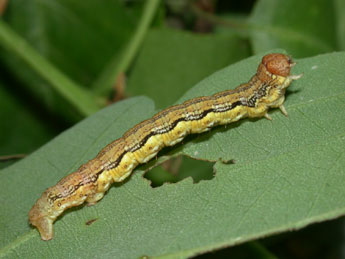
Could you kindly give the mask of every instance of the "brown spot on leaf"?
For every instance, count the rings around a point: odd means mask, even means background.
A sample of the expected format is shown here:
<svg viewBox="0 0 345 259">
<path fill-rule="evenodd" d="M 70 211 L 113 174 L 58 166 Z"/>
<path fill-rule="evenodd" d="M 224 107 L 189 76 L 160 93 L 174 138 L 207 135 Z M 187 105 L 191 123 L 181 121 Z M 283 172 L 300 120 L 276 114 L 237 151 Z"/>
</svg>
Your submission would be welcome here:
<svg viewBox="0 0 345 259">
<path fill-rule="evenodd" d="M 98 220 L 96 219 L 92 219 L 88 221 L 85 223 L 88 227 L 90 225 L 96 221 Z"/>
</svg>

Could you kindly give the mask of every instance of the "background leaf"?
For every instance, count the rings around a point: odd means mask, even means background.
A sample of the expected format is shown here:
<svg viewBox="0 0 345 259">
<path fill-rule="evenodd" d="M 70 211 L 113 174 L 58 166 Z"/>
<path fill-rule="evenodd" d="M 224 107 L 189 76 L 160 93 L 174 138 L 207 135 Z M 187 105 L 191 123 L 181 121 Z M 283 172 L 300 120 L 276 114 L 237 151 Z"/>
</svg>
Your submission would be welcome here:
<svg viewBox="0 0 345 259">
<path fill-rule="evenodd" d="M 190 178 L 176 184 L 168 184 L 152 189 L 141 176 L 145 166 L 139 168 L 129 181 L 112 188 L 102 201 L 92 207 L 71 209 L 55 223 L 55 237 L 51 242 L 40 241 L 37 231 L 29 228 L 27 221 L 27 213 L 35 200 L 47 186 L 54 184 L 62 177 L 93 157 L 106 144 L 118 137 L 127 129 L 144 118 L 153 116 L 153 103 L 145 98 L 134 98 L 111 106 L 86 119 L 63 133 L 29 157 L 0 172 L 0 201 L 4 208 L 1 213 L 0 255 L 7 257 L 16 256 L 22 257 L 73 256 L 130 258 L 146 255 L 150 256 L 187 257 L 208 250 L 240 243 L 270 234 L 300 228 L 308 224 L 345 215 L 345 206 L 343 182 L 344 174 L 345 114 L 333 112 L 344 110 L 345 53 L 334 53 L 300 60 L 292 73 L 306 73 L 303 78 L 293 83 L 289 90 L 286 105 L 290 115 L 288 119 L 274 110 L 273 121 L 261 120 L 254 121 L 246 120 L 225 127 L 219 127 L 208 133 L 192 136 L 186 143 L 164 153 L 165 156 L 176 155 L 182 152 L 203 159 L 236 159 L 236 165 L 217 162 L 215 166 L 216 176 L 211 180 L 193 184 Z M 184 96 L 180 101 L 190 97 L 204 95 L 234 87 L 240 82 L 247 81 L 254 72 L 263 54 L 261 54 L 226 68 L 204 80 Z M 97 219 L 92 225 L 84 225 L 90 219 Z M 27 185 L 18 188 L 23 180 Z"/>
<path fill-rule="evenodd" d="M 295 57 L 305 57 L 327 52 L 337 49 L 336 30 L 335 22 L 339 22 L 335 18 L 336 9 L 332 1 L 316 0 L 308 0 L 304 1 L 292 0 L 287 1 L 281 0 L 259 0 L 256 4 L 249 21 L 253 29 L 251 34 L 251 38 L 254 51 L 256 53 L 279 47 L 286 49 L 289 53 Z"/>
<path fill-rule="evenodd" d="M 36 114 L 27 109 L 28 105 L 20 101 L 13 96 L 13 94 L 6 92 L 2 83 L 0 83 L 0 121 L 5 122 L 0 129 L 0 155 L 5 155 L 26 154 L 32 151 L 33 148 L 37 148 L 50 140 L 55 135 L 59 133 L 57 129 L 56 125 L 48 125 L 41 123 L 40 118 L 37 118 Z M 0 163 L 0 168 L 4 168 L 14 161 L 9 161 L 5 163 Z M 13 114 L 17 114 L 17 116 L 13 116 Z"/>
<path fill-rule="evenodd" d="M 91 0 L 79 1 L 54 0 L 50 1 L 19 1 L 9 1 L 8 7 L 4 17 L 13 30 L 23 37 L 43 56 L 74 81 L 85 87 L 90 87 L 114 55 L 120 55 L 135 28 L 137 20 L 140 16 L 141 4 L 137 4 L 136 8 L 127 8 L 123 1 L 116 0 L 96 2 Z M 13 76 L 19 79 L 22 83 L 21 88 L 26 87 L 32 95 L 52 111 L 65 115 L 71 114 L 70 116 L 74 121 L 80 119 L 80 115 L 73 114 L 74 109 L 65 99 L 60 97 L 49 84 L 25 65 L 22 60 L 8 52 L 1 52 L 2 60 L 10 70 Z"/>
</svg>

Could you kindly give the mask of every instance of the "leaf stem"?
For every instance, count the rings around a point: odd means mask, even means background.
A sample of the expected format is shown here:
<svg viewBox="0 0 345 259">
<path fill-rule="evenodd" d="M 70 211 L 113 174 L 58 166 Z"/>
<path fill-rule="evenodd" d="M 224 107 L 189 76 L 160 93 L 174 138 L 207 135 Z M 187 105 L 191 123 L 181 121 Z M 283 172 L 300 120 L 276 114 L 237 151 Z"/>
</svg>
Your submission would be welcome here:
<svg viewBox="0 0 345 259">
<path fill-rule="evenodd" d="M 256 241 L 251 241 L 253 242 L 249 242 L 246 244 L 248 248 L 253 255 L 255 255 L 255 258 L 268 259 L 277 259 L 277 257 L 264 247 L 260 242 Z"/>
<path fill-rule="evenodd" d="M 11 155 L 8 155 L 0 156 L 0 162 L 5 162 L 7 161 L 19 159 L 23 158 L 27 156 L 26 154 L 15 154 Z"/>
<path fill-rule="evenodd" d="M 105 101 L 99 100 L 92 96 L 92 94 L 81 86 L 74 82 L 60 71 L 51 63 L 37 52 L 33 47 L 31 47 L 27 41 L 15 32 L 2 20 L 0 20 L 0 44 L 7 50 L 12 52 L 23 60 L 44 79 L 51 84 L 52 87 L 75 107 L 82 115 L 87 116 L 95 112 L 100 109 Z"/>
<path fill-rule="evenodd" d="M 156 12 L 158 6 L 161 0 L 147 0 L 142 13 L 141 17 L 139 21 L 136 29 L 132 37 L 120 56 L 116 55 L 112 58 L 108 65 L 98 79 L 94 82 L 92 86 L 98 94 L 105 94 L 109 93 L 119 74 L 127 71 L 144 39 L 144 38 Z"/>
</svg>

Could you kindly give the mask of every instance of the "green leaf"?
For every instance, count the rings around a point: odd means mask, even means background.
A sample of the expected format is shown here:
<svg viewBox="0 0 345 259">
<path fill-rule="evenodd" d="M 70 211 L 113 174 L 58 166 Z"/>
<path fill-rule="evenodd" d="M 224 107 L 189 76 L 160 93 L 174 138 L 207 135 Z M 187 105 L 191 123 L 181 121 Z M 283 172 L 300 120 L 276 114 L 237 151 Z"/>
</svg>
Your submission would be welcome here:
<svg viewBox="0 0 345 259">
<path fill-rule="evenodd" d="M 55 222 L 55 238 L 47 242 L 41 241 L 36 229 L 30 229 L 27 218 L 28 211 L 45 188 L 54 184 L 62 177 L 76 169 L 83 163 L 94 157 L 103 146 L 122 135 L 126 130 L 154 113 L 153 103 L 145 97 L 133 98 L 108 107 L 66 131 L 26 159 L 0 172 L 0 202 L 2 206 L 0 217 L 0 257 L 61 257 L 99 257 L 136 258 L 143 255 L 183 258 L 214 249 L 237 244 L 276 233 L 300 228 L 312 223 L 331 219 L 345 214 L 344 168 L 345 164 L 344 148 L 345 144 L 345 114 L 341 111 L 345 110 L 345 52 L 318 56 L 300 60 L 293 70 L 294 75 L 304 71 L 304 77 L 292 84 L 287 95 L 286 107 L 289 113 L 288 119 L 278 111 L 272 111 L 273 122 L 264 119 L 247 120 L 217 128 L 208 133 L 193 136 L 187 139 L 184 144 L 165 152 L 165 156 L 185 154 L 198 158 L 218 161 L 215 166 L 216 175 L 213 179 L 193 184 L 191 177 L 175 184 L 168 184 L 152 189 L 147 181 L 142 176 L 145 166 L 139 167 L 129 180 L 111 188 L 101 202 L 91 207 L 81 207 L 69 210 Z M 261 54 L 225 68 L 199 83 L 180 100 L 233 88 L 242 82 L 246 82 L 254 74 L 262 56 Z M 236 164 L 223 164 L 220 160 L 234 159 Z M 96 219 L 90 226 L 84 223 Z M 152 166 L 156 161 L 152 161 L 146 167 Z"/>
<path fill-rule="evenodd" d="M 255 53 L 257 53 L 275 48 L 284 48 L 291 54 L 296 57 L 305 57 L 332 51 L 337 49 L 336 23 L 340 21 L 334 18 L 336 15 L 332 1 L 316 0 L 306 0 L 302 1 L 296 0 L 259 0 L 256 4 L 249 21 L 252 31 L 251 35 L 252 45 Z"/>
<path fill-rule="evenodd" d="M 109 93 L 116 81 L 116 80 L 120 73 L 125 73 L 128 69 L 137 53 L 137 52 L 143 41 L 149 27 L 152 21 L 158 7 L 160 3 L 160 0 L 148 0 L 145 4 L 142 14 L 137 27 L 124 51 L 122 53 L 120 57 L 116 54 L 109 63 L 102 73 L 98 78 L 93 84 L 93 86 L 97 92 L 102 93 Z"/>
<path fill-rule="evenodd" d="M 42 57 L 31 57 L 26 59 L 33 69 L 28 68 L 19 57 L 25 58 L 27 51 L 19 46 L 22 42 L 13 41 L 7 44 L 21 51 L 21 55 L 18 56 L 8 52 L 1 51 L 1 61 L 5 63 L 11 73 L 23 83 L 22 87 L 27 89 L 38 99 L 53 111 L 57 111 L 66 117 L 70 116 L 72 106 L 66 102 L 66 95 L 80 95 L 80 102 L 89 102 L 86 108 L 90 111 L 98 110 L 97 106 L 93 104 L 95 97 L 90 102 L 91 97 L 85 95 L 86 89 L 73 87 L 73 81 L 84 87 L 90 87 L 113 56 L 121 54 L 135 28 L 141 9 L 141 3 L 133 4 L 129 8 L 122 0 L 105 0 L 95 1 L 91 0 L 77 1 L 64 0 L 34 1 L 17 0 L 9 2 L 4 18 L 13 31 L 25 39 Z M 64 84 L 54 84 L 55 89 L 43 79 L 54 80 L 62 76 L 52 71 L 55 67 L 65 77 Z M 43 58 L 50 62 L 47 68 L 51 73 L 44 71 L 45 62 L 39 67 L 31 65 L 41 62 Z M 64 98 L 55 93 L 61 88 L 68 89 L 73 93 L 64 90 Z"/>
<path fill-rule="evenodd" d="M 76 84 L 57 69 L 47 60 L 36 52 L 27 42 L 13 31 L 11 29 L 7 24 L 0 20 L 0 41 L 5 48 L 13 52 L 23 59 L 28 64 L 39 73 L 41 77 L 47 80 L 55 89 L 58 92 L 78 110 L 84 116 L 90 115 L 95 112 L 100 108 L 97 104 L 95 98 L 87 91 L 80 86 Z"/>
<path fill-rule="evenodd" d="M 23 0 L 10 1 L 6 12 L 5 19 L 13 28 L 15 31 L 27 39 L 36 49 L 70 77 L 79 83 L 89 86 L 102 70 L 109 60 L 111 56 L 121 52 L 122 49 L 127 42 L 135 27 L 140 11 L 139 7 L 133 8 L 128 8 L 122 0 L 104 0 L 96 1 L 90 0 L 78 1 L 62 0 L 36 1 L 30 2 Z"/>
<path fill-rule="evenodd" d="M 128 80 L 128 88 L 127 92 L 131 95 L 147 95 L 154 100 L 158 108 L 163 108 L 175 102 L 189 88 L 208 75 L 224 67 L 248 56 L 249 52 L 247 42 L 237 36 L 230 34 L 224 35 L 201 35 L 164 28 L 160 29 L 151 29 L 148 34 L 131 73 Z"/>
<path fill-rule="evenodd" d="M 54 135 L 58 134 L 58 130 L 48 125 L 45 125 L 40 118 L 29 109 L 27 103 L 23 103 L 21 99 L 20 100 L 16 99 L 12 92 L 6 91 L 3 82 L 0 82 L 0 121 L 5 122 L 1 124 L 0 131 L 0 157 L 22 154 L 26 154 L 30 153 L 51 139 Z M 9 161 L 7 162 L 0 162 L 0 168 L 4 168 L 14 161 Z"/>
</svg>

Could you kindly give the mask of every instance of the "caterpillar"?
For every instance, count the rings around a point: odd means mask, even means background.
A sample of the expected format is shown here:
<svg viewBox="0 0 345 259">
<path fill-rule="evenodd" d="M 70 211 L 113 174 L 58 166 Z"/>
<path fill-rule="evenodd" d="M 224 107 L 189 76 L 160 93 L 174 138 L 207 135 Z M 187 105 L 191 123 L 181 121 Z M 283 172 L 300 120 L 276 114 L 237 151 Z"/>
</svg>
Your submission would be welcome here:
<svg viewBox="0 0 345 259">
<path fill-rule="evenodd" d="M 29 212 L 29 222 L 38 229 L 42 240 L 49 240 L 53 238 L 53 224 L 57 217 L 69 208 L 80 205 L 85 202 L 92 206 L 102 198 L 113 182 L 120 182 L 130 175 L 134 168 L 139 164 L 145 163 L 155 156 L 164 146 L 172 146 L 181 141 L 187 134 L 206 132 L 212 127 L 233 122 L 245 117 L 265 117 L 271 121 L 272 117 L 267 113 L 269 108 L 280 108 L 281 112 L 287 116 L 287 112 L 283 105 L 285 98 L 285 91 L 292 81 L 300 78 L 304 74 L 296 75 L 290 75 L 290 70 L 295 64 L 288 55 L 277 53 L 273 53 L 264 56 L 258 67 L 256 74 L 247 83 L 243 84 L 232 90 L 223 91 L 210 96 L 199 97 L 191 99 L 181 104 L 170 107 L 156 114 L 151 118 L 136 125 L 127 131 L 123 136 L 104 147 L 95 158 L 80 166 L 78 170 L 61 179 L 56 185 L 48 188 L 36 202 Z"/>
</svg>

